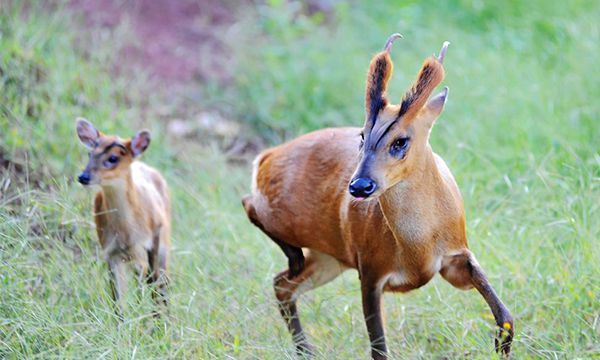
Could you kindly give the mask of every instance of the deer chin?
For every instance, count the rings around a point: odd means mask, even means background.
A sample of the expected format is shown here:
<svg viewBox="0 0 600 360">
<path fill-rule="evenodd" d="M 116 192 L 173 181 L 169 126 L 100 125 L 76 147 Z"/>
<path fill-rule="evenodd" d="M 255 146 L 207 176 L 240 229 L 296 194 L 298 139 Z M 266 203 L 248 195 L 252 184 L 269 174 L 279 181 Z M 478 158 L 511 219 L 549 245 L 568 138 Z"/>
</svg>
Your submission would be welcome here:
<svg viewBox="0 0 600 360">
<path fill-rule="evenodd" d="M 96 183 L 99 185 L 103 187 L 120 188 L 125 188 L 127 185 L 127 180 L 121 177 L 112 177 L 110 178 L 105 178 L 98 182 Z"/>
<path fill-rule="evenodd" d="M 98 185 L 101 185 L 99 181 L 97 179 L 94 179 L 90 180 L 90 182 L 86 184 L 82 184 L 82 186 L 86 187 L 90 187 Z"/>
<path fill-rule="evenodd" d="M 378 190 L 376 192 L 372 194 L 367 197 L 355 197 L 351 195 L 350 194 L 351 201 L 361 203 L 367 203 L 372 201 L 376 201 L 380 196 L 383 192 L 384 191 Z"/>
</svg>

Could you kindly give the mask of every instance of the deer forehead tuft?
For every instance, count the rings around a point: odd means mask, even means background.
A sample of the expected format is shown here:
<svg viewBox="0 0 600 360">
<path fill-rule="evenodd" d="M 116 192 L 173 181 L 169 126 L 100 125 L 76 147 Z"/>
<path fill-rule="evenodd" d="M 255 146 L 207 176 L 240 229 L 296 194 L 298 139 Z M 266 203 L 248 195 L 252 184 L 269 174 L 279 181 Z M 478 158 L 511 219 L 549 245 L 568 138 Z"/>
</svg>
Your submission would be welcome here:
<svg viewBox="0 0 600 360">
<path fill-rule="evenodd" d="M 105 136 L 100 139 L 97 148 L 96 146 L 95 152 L 97 155 L 101 155 L 106 154 L 114 150 L 120 150 L 121 155 L 125 155 L 128 151 L 127 147 L 123 140 L 115 136 Z"/>
</svg>

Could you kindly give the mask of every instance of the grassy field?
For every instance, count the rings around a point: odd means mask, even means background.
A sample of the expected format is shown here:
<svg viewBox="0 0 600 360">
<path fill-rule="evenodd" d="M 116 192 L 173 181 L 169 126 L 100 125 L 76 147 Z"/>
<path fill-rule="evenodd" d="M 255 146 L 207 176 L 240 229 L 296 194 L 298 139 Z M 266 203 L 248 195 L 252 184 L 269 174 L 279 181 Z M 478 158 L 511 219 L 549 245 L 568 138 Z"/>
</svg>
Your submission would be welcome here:
<svg viewBox="0 0 600 360">
<path fill-rule="evenodd" d="M 82 21 L 65 7 L 28 6 L 27 14 L 17 5 L 0 4 L 0 156 L 0 358 L 108 358 L 112 359 L 193 358 L 276 359 L 295 358 L 292 342 L 276 308 L 271 278 L 286 265 L 280 250 L 247 221 L 239 200 L 249 189 L 250 165 L 231 165 L 216 143 L 203 139 L 182 141 L 165 136 L 164 111 L 177 111 L 157 93 L 147 91 L 148 81 L 142 72 L 116 77 L 110 72 L 116 51 L 127 39 L 127 27 L 108 33 L 81 33 Z M 432 133 L 431 146 L 450 164 L 465 198 L 470 247 L 515 318 L 516 335 L 513 353 L 515 359 L 600 359 L 600 139 L 599 4 L 594 1 L 555 2 L 537 1 L 476 2 L 464 0 L 398 4 L 394 1 L 337 4 L 333 18 L 298 15 L 295 2 L 271 1 L 242 10 L 235 40 L 235 64 L 228 84 L 190 84 L 204 90 L 200 106 L 222 104 L 221 110 L 273 144 L 323 126 L 362 125 L 365 73 L 370 59 L 391 32 L 401 31 L 405 37 L 394 46 L 395 74 L 390 84 L 390 98 L 399 99 L 425 57 L 438 50 L 443 40 L 451 41 L 445 64 L 450 95 L 447 107 Z M 151 296 L 130 291 L 125 322 L 118 323 L 111 302 L 106 267 L 96 238 L 91 213 L 92 192 L 73 181 L 87 157 L 74 132 L 74 118 L 83 114 L 105 132 L 126 135 L 145 125 L 156 135 L 143 160 L 164 172 L 172 189 L 174 213 L 171 306 L 167 320 L 153 321 Z M 492 334 L 495 326 L 486 304 L 476 291 L 460 292 L 438 277 L 425 287 L 406 295 L 385 295 L 387 340 L 393 359 L 494 358 Z M 348 272 L 333 283 L 301 297 L 299 308 L 306 331 L 323 359 L 367 358 L 368 344 L 356 272 Z"/>
</svg>

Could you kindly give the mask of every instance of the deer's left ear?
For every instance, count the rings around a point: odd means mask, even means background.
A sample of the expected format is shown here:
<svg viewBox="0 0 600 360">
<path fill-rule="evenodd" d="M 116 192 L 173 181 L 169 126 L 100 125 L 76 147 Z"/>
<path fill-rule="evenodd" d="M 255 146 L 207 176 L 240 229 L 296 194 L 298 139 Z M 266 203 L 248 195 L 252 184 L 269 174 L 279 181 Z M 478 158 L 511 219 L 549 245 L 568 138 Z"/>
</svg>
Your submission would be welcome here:
<svg viewBox="0 0 600 360">
<path fill-rule="evenodd" d="M 135 134 L 131 140 L 129 146 L 132 153 L 135 158 L 140 155 L 148 148 L 151 139 L 149 130 L 142 130 Z"/>
<path fill-rule="evenodd" d="M 448 97 L 449 89 L 446 85 L 443 90 L 443 91 L 434 96 L 430 99 L 428 101 L 425 107 L 427 112 L 435 118 L 439 117 L 443 110 Z"/>
<path fill-rule="evenodd" d="M 429 97 L 435 88 L 441 83 L 444 78 L 444 73 L 443 62 L 449 44 L 446 40 L 443 44 L 438 57 L 433 56 L 426 59 L 415 81 L 407 92 L 403 96 L 399 113 L 405 120 L 410 121 L 427 106 Z"/>
</svg>

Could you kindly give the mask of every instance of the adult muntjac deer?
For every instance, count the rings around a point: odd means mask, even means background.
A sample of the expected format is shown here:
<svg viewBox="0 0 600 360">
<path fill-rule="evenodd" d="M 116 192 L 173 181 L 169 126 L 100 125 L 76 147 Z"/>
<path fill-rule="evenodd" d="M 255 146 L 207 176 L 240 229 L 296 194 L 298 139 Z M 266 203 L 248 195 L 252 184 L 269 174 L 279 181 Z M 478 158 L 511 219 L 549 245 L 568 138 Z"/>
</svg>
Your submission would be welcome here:
<svg viewBox="0 0 600 360">
<path fill-rule="evenodd" d="M 467 244 L 464 207 L 461 195 L 452 174 L 441 157 L 433 152 L 429 143 L 430 130 L 442 111 L 448 95 L 448 88 L 429 99 L 432 91 L 444 78 L 443 60 L 449 44 L 445 42 L 438 56 L 426 59 L 414 83 L 406 93 L 399 105 L 390 104 L 386 95 L 387 84 L 392 72 L 391 45 L 400 34 L 394 34 L 388 40 L 383 51 L 374 56 L 369 67 L 366 88 L 366 119 L 363 128 L 333 128 L 313 132 L 263 152 L 255 160 L 251 194 L 243 198 L 243 205 L 250 220 L 280 246 L 288 257 L 290 268 L 275 277 L 274 286 L 281 313 L 292 335 L 299 353 L 313 353 L 301 326 L 296 305 L 298 295 L 327 283 L 349 268 L 357 269 L 360 278 L 363 308 L 373 358 L 385 358 L 387 353 L 382 320 L 381 300 L 383 291 L 407 292 L 424 285 L 438 272 L 455 287 L 462 289 L 476 288 L 488 304 L 500 329 L 495 349 L 509 355 L 514 329 L 512 316 L 496 294 Z"/>
<path fill-rule="evenodd" d="M 136 160 L 148 148 L 150 141 L 150 133 L 146 130 L 141 130 L 130 139 L 122 139 L 116 136 L 108 136 L 101 133 L 86 119 L 78 118 L 76 122 L 76 129 L 81 142 L 90 149 L 88 165 L 78 178 L 79 182 L 84 185 L 100 185 L 101 189 L 95 196 L 94 212 L 97 234 L 107 260 L 112 277 L 112 291 L 118 310 L 118 315 L 122 316 L 124 296 L 127 288 L 127 263 L 133 263 L 140 283 L 144 279 L 157 286 L 153 294 L 155 301 L 166 306 L 167 266 L 170 249 L 170 201 L 167 183 L 158 171 Z"/>
</svg>

